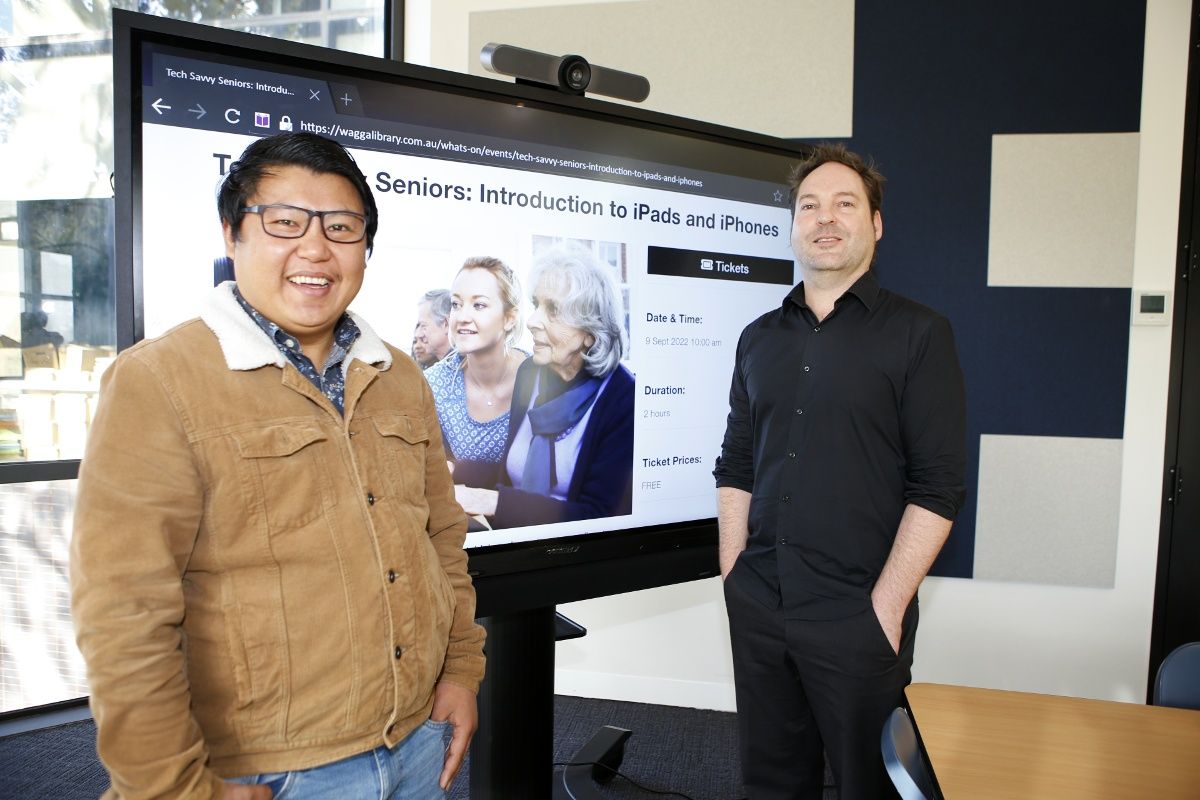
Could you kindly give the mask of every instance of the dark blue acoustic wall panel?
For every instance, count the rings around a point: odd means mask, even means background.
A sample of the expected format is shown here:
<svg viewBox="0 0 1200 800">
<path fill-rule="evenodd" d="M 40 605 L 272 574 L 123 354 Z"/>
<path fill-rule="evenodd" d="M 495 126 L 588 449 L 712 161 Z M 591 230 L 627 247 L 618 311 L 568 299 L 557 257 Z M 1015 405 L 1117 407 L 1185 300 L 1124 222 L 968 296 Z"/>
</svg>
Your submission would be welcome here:
<svg viewBox="0 0 1200 800">
<path fill-rule="evenodd" d="M 883 211 L 885 232 L 878 263 L 883 284 L 948 314 L 954 326 L 968 386 L 969 498 L 933 574 L 970 578 L 973 573 L 980 436 L 990 434 L 1121 439 L 1128 355 L 1130 288 L 988 287 L 989 221 L 994 134 L 1127 133 L 1139 130 L 1145 6 L 1139 2 L 894 3 L 881 0 L 857 0 L 855 18 L 853 149 L 875 156 L 888 180 Z"/>
</svg>

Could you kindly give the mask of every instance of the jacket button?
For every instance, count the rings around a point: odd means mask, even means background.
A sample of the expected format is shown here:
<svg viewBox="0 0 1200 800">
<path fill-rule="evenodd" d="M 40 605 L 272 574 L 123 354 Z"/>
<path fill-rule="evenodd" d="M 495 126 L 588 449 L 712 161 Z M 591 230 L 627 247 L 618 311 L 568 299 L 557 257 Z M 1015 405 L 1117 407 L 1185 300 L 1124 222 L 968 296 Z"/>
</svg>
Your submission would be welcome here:
<svg viewBox="0 0 1200 800">
<path fill-rule="evenodd" d="M 394 583 L 396 579 L 396 574 L 394 570 L 389 570 L 387 574 L 387 579 L 390 583 Z"/>
<path fill-rule="evenodd" d="M 394 651 L 394 655 L 395 659 L 399 660 L 402 655 L 402 649 L 400 646 L 396 646 Z"/>
<path fill-rule="evenodd" d="M 376 500 L 374 494 L 369 492 L 367 495 L 367 501 L 369 505 L 374 505 Z"/>
</svg>

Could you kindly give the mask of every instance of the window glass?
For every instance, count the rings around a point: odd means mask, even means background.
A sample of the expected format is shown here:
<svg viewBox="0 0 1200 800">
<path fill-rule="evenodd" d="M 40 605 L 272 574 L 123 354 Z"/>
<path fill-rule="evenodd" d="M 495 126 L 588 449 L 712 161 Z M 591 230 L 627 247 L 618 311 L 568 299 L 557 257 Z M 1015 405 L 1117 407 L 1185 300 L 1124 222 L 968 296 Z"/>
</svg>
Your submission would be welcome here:
<svg viewBox="0 0 1200 800">
<path fill-rule="evenodd" d="M 0 460 L 10 483 L 0 486 L 0 712 L 87 694 L 69 620 L 66 563 L 74 482 L 19 483 L 22 463 L 80 458 L 95 408 L 100 375 L 115 356 L 113 134 L 110 3 L 105 0 L 68 0 L 52 3 L 0 0 L 0 351 Z M 384 54 L 384 0 L 119 0 L 117 7 L 377 56 Z"/>
<path fill-rule="evenodd" d="M 87 695 L 85 669 L 75 644 L 70 615 L 70 599 L 66 572 L 76 480 L 0 485 L 0 598 L 0 712 Z"/>
</svg>

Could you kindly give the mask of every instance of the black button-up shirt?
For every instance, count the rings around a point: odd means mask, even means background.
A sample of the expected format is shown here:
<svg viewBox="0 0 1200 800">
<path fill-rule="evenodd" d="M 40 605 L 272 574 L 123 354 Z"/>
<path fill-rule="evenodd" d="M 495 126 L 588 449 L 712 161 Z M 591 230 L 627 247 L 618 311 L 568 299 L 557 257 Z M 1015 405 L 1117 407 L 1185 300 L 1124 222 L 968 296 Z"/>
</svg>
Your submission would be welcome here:
<svg viewBox="0 0 1200 800">
<path fill-rule="evenodd" d="M 881 288 L 870 270 L 838 299 L 831 314 L 819 322 L 804 301 L 803 282 L 792 289 L 780 308 L 763 315 L 744 330 L 737 346 L 726 435 L 714 473 L 717 485 L 751 492 L 748 543 L 737 564 L 746 590 L 792 618 L 833 619 L 857 613 L 869 605 L 871 591 L 889 555 L 906 504 L 914 504 L 952 521 L 965 497 L 965 406 L 963 382 L 949 321 L 933 311 Z"/>
</svg>

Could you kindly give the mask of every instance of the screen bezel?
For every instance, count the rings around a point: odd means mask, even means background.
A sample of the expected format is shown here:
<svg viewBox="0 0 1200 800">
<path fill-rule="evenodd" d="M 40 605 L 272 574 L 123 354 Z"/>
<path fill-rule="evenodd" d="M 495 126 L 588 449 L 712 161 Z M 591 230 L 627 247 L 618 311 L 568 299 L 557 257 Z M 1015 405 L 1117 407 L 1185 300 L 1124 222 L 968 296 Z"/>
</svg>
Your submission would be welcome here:
<svg viewBox="0 0 1200 800">
<path fill-rule="evenodd" d="M 143 43 L 197 50 L 206 54 L 254 60 L 264 65 L 337 71 L 359 79 L 385 81 L 511 103 L 518 102 L 555 112 L 681 135 L 800 160 L 809 148 L 801 143 L 550 90 L 430 68 L 114 9 L 114 106 L 117 269 L 114 276 L 118 347 L 121 351 L 143 338 L 141 152 Z M 717 521 L 711 518 L 470 549 L 469 563 L 479 596 L 479 615 L 533 608 L 713 576 L 717 573 Z"/>
</svg>

